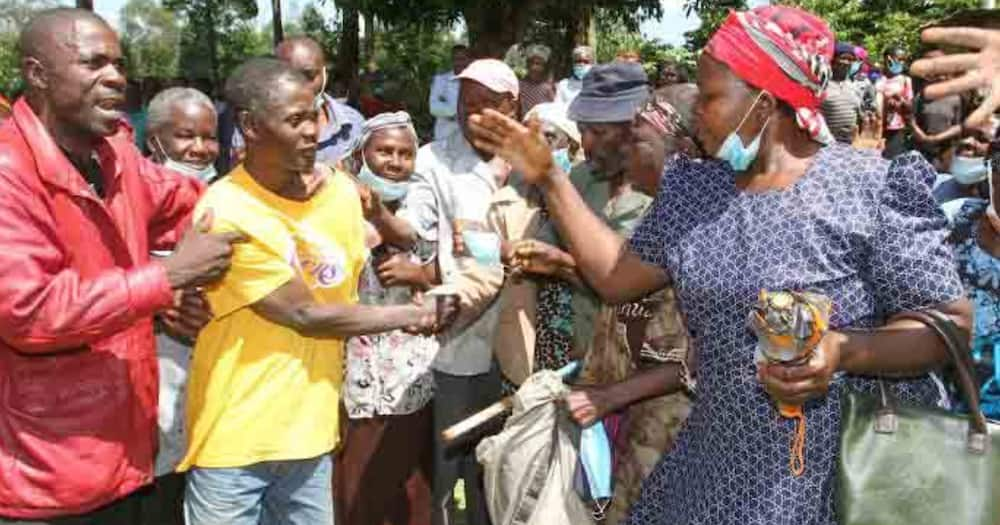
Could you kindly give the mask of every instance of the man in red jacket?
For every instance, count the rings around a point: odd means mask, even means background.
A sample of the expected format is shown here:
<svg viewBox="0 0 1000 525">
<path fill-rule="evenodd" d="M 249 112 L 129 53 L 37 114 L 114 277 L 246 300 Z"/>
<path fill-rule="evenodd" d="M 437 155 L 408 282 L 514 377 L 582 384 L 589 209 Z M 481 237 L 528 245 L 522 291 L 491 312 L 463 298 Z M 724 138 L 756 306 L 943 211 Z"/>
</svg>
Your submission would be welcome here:
<svg viewBox="0 0 1000 525">
<path fill-rule="evenodd" d="M 172 307 L 176 292 L 211 283 L 228 269 L 231 245 L 240 236 L 204 234 L 209 224 L 200 224 L 175 243 L 202 189 L 201 184 L 147 162 L 119 129 L 126 83 L 122 70 L 122 54 L 115 32 L 100 18 L 86 10 L 57 9 L 42 12 L 23 29 L 20 41 L 26 95 L 13 105 L 11 117 L 0 125 L 0 523 L 135 525 L 137 501 L 128 495 L 151 481 L 156 441 L 157 370 L 152 325 L 152 314 Z M 174 254 L 158 263 L 149 261 L 148 251 L 175 246 Z"/>
</svg>

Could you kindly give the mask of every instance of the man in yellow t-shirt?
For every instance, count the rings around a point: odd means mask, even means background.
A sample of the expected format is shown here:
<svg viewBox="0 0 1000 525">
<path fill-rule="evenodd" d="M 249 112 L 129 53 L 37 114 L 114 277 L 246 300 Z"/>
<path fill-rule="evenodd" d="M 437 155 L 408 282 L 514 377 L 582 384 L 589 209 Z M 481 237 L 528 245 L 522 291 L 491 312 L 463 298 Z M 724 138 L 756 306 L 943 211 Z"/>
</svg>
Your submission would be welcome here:
<svg viewBox="0 0 1000 525">
<path fill-rule="evenodd" d="M 442 313 L 435 305 L 357 306 L 357 281 L 365 257 L 363 216 L 357 189 L 347 175 L 314 168 L 317 139 L 317 113 L 307 78 L 276 59 L 253 59 L 236 70 L 225 88 L 247 143 L 246 162 L 208 190 L 195 214 L 213 210 L 215 229 L 241 231 L 251 240 L 235 247 L 229 272 L 219 284 L 206 290 L 214 317 L 197 338 L 191 369 L 187 421 L 189 433 L 188 451 L 178 470 L 188 470 L 185 509 L 187 525 L 333 524 L 330 452 L 336 445 L 344 337 L 406 328 L 434 330 L 437 320 L 454 314 L 450 301 Z"/>
</svg>

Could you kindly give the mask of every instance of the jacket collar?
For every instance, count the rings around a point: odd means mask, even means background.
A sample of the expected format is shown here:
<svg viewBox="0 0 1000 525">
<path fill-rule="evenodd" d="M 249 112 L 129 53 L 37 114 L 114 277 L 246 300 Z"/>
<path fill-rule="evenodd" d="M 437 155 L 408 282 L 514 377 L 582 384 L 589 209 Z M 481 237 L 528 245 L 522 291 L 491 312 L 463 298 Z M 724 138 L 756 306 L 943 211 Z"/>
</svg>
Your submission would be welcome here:
<svg viewBox="0 0 1000 525">
<path fill-rule="evenodd" d="M 25 142 L 34 161 L 37 172 L 44 181 L 77 194 L 90 192 L 87 182 L 59 147 L 23 96 L 14 104 L 11 117 Z M 102 173 L 105 174 L 105 184 L 108 188 L 112 187 L 112 182 L 121 175 L 121 163 L 116 151 L 107 138 L 101 138 L 95 149 Z M 106 177 L 109 173 L 112 177 Z"/>
</svg>

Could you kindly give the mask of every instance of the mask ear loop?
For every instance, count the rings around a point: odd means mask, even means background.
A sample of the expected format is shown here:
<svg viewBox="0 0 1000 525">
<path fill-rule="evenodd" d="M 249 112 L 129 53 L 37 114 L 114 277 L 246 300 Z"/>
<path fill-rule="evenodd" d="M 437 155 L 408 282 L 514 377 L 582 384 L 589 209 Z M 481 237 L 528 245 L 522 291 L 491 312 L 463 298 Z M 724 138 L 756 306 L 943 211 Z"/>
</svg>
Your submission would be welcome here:
<svg viewBox="0 0 1000 525">
<path fill-rule="evenodd" d="M 733 133 L 739 135 L 739 132 L 753 111 L 763 95 L 767 91 L 761 90 L 756 98 L 753 103 L 747 111 L 736 128 L 734 129 Z M 769 116 L 758 136 L 763 133 L 767 126 L 770 120 Z M 741 141 L 742 144 L 742 138 Z"/>
<path fill-rule="evenodd" d="M 153 135 L 153 139 L 158 149 L 158 154 L 163 158 L 163 162 L 170 161 L 177 162 L 168 155 L 158 136 Z"/>
</svg>

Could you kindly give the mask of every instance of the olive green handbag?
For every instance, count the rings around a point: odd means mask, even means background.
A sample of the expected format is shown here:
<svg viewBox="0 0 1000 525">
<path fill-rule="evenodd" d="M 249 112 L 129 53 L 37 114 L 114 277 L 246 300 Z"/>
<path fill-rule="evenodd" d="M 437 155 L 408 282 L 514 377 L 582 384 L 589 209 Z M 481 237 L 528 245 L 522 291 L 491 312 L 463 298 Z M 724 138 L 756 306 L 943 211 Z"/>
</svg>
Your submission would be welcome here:
<svg viewBox="0 0 1000 525">
<path fill-rule="evenodd" d="M 979 408 L 978 390 L 973 381 L 969 348 L 955 325 L 939 311 L 925 311 L 905 314 L 898 317 L 917 320 L 934 329 L 946 344 L 955 369 L 957 383 L 970 408 L 970 416 L 957 415 L 941 409 L 896 404 L 884 384 L 879 380 L 880 396 L 850 392 L 845 394 L 842 405 L 842 424 L 837 479 L 836 507 L 840 525 L 1000 525 L 1000 424 L 986 420 Z"/>
</svg>

